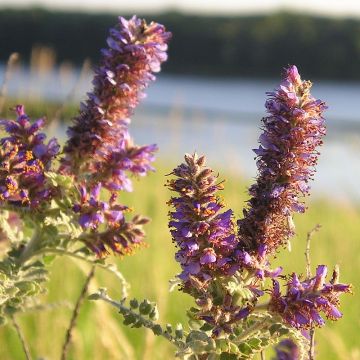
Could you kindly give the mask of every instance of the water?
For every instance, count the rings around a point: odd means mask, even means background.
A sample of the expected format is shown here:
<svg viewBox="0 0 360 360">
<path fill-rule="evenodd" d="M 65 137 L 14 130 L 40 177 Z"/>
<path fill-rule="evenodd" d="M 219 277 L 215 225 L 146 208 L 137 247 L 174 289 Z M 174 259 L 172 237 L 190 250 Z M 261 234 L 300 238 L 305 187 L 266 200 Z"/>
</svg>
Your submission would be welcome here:
<svg viewBox="0 0 360 360">
<path fill-rule="evenodd" d="M 247 177 L 253 177 L 257 174 L 251 149 L 256 147 L 261 117 L 265 114 L 264 110 L 265 92 L 271 90 L 277 85 L 277 81 L 264 80 L 226 79 L 209 79 L 179 76 L 162 76 L 149 88 L 148 95 L 133 117 L 132 133 L 138 144 L 157 143 L 160 148 L 160 157 L 177 162 L 181 161 L 183 153 L 196 151 L 207 155 L 212 165 L 218 168 L 233 172 L 239 172 Z M 313 192 L 347 200 L 360 199 L 360 189 L 358 182 L 360 175 L 360 118 L 357 106 L 360 99 L 360 83 L 340 83 L 317 81 L 313 89 L 313 94 L 326 101 L 329 106 L 326 116 L 328 123 L 328 131 L 313 186 Z M 84 74 L 79 82 L 79 71 L 60 71 L 56 69 L 44 74 L 23 69 L 14 74 L 9 84 L 9 95 L 19 99 L 31 97 L 60 101 L 68 101 L 69 93 L 72 100 L 79 101 L 91 87 L 91 74 Z M 3 75 L 3 68 L 0 68 L 0 82 Z M 65 133 L 63 128 L 60 133 Z"/>
</svg>

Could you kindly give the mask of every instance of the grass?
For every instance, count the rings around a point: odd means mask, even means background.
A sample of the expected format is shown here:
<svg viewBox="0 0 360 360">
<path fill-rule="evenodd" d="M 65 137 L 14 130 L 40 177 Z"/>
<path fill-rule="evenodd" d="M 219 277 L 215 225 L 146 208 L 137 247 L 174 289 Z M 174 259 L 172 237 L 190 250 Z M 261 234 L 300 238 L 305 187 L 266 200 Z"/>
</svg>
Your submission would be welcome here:
<svg viewBox="0 0 360 360">
<path fill-rule="evenodd" d="M 360 247 L 359 236 L 360 208 L 355 204 L 335 203 L 325 199 L 316 199 L 308 203 L 310 208 L 306 214 L 296 217 L 297 235 L 292 241 L 292 253 L 285 250 L 278 254 L 275 263 L 281 263 L 285 268 L 285 272 L 295 271 L 305 273 L 305 242 L 307 232 L 318 223 L 322 225 L 321 231 L 315 234 L 312 241 L 311 256 L 314 271 L 316 264 L 340 265 L 342 271 L 341 279 L 354 285 L 355 295 L 344 296 L 342 303 L 343 319 L 335 323 L 328 323 L 326 327 L 316 331 L 317 359 L 328 359 L 353 360 L 360 359 L 360 347 L 357 337 L 360 329 L 359 306 L 356 290 L 360 285 L 358 274 L 360 270 Z M 160 322 L 173 324 L 186 321 L 185 309 L 192 304 L 191 298 L 177 291 L 168 293 L 168 281 L 180 270 L 174 259 L 174 249 L 167 227 L 167 208 L 165 204 L 170 194 L 164 186 L 165 174 L 171 172 L 172 164 L 163 163 L 159 168 L 158 172 L 136 183 L 134 194 L 124 194 L 122 201 L 134 207 L 137 212 L 150 216 L 153 220 L 147 227 L 149 248 L 141 249 L 135 255 L 121 259 L 109 259 L 117 262 L 120 269 L 131 284 L 131 295 L 140 298 L 145 297 L 154 300 L 158 303 L 161 315 Z M 69 359 L 136 359 L 153 360 L 174 358 L 174 349 L 163 339 L 155 338 L 150 331 L 126 328 L 121 324 L 122 320 L 115 310 L 105 303 L 86 301 L 81 310 L 77 328 L 74 333 L 73 342 L 70 348 Z M 71 308 L 82 288 L 89 266 L 66 258 L 61 258 L 55 261 L 49 285 L 49 292 L 43 296 L 43 301 L 54 304 L 53 308 L 17 316 L 30 346 L 34 358 L 58 359 L 68 323 L 71 316 Z M 236 216 L 240 216 L 246 197 L 244 180 L 233 174 L 222 174 L 222 178 L 228 178 L 223 195 L 228 206 L 234 208 Z M 0 328 L 0 359 L 7 360 L 25 359 L 19 341 L 12 327 L 8 325 Z M 95 278 L 91 284 L 91 291 L 96 291 L 98 287 L 107 287 L 111 296 L 117 298 L 120 293 L 119 283 L 115 277 L 98 269 Z"/>
</svg>

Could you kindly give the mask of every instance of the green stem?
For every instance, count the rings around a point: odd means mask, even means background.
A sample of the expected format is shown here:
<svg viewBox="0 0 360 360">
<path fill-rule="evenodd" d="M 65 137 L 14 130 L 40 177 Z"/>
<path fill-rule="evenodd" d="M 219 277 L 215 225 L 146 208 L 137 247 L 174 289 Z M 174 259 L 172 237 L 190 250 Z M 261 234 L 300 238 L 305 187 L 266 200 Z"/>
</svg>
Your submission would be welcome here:
<svg viewBox="0 0 360 360">
<path fill-rule="evenodd" d="M 120 312 L 130 314 L 145 327 L 149 329 L 153 329 L 156 324 L 157 326 L 157 324 L 153 322 L 142 316 L 142 315 L 135 312 L 130 308 L 127 307 L 122 304 L 124 303 L 117 302 L 112 299 L 104 293 L 100 292 L 99 295 L 100 299 L 105 300 L 103 301 L 107 302 L 120 310 Z M 162 331 L 160 335 L 166 339 L 180 349 L 182 349 L 183 348 L 175 338 L 167 332 L 166 331 Z"/>
<path fill-rule="evenodd" d="M 15 318 L 15 316 L 12 316 L 11 318 L 13 325 L 21 343 L 25 356 L 27 360 L 32 360 L 28 344 L 27 343 L 21 329 L 19 324 L 18 323 Z"/>
<path fill-rule="evenodd" d="M 310 339 L 309 356 L 309 360 L 315 360 L 315 330 L 313 326 L 312 326 L 310 330 Z"/>
<path fill-rule="evenodd" d="M 66 332 L 65 340 L 63 345 L 62 350 L 61 360 L 66 360 L 67 358 L 69 346 L 72 338 L 73 329 L 75 328 L 77 319 L 78 319 L 80 308 L 83 302 L 88 290 L 89 285 L 91 280 L 94 276 L 95 272 L 95 266 L 93 266 L 90 271 L 86 278 L 84 285 L 80 294 L 78 298 L 72 314 L 71 320 L 68 328 Z"/>
<path fill-rule="evenodd" d="M 255 324 L 247 328 L 235 341 L 236 343 L 240 344 L 254 333 L 259 331 L 266 326 L 269 319 L 267 318 L 266 317 L 263 321 L 255 323 Z"/>
<path fill-rule="evenodd" d="M 39 229 L 37 225 L 35 225 L 35 228 L 34 233 L 31 239 L 26 245 L 20 256 L 18 260 L 19 265 L 23 264 L 33 256 L 35 255 L 36 251 L 36 249 L 41 239 Z"/>
</svg>

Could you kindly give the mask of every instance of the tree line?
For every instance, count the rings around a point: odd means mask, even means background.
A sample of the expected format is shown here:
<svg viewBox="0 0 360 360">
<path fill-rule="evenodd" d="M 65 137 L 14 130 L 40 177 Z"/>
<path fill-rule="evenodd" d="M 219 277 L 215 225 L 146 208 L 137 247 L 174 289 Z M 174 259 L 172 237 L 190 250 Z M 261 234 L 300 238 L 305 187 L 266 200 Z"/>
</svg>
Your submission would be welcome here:
<svg viewBox="0 0 360 360">
<path fill-rule="evenodd" d="M 183 14 L 175 12 L 169 12 L 156 15 L 137 14 L 140 16 L 163 23 L 173 34 L 169 52 L 170 59 L 163 71 L 170 73 L 211 76 L 273 77 L 279 75 L 279 71 L 288 64 L 296 63 L 306 77 L 354 80 L 360 79 L 360 19 L 339 19 L 318 17 L 302 14 L 281 12 L 267 15 L 249 16 L 203 16 Z M 8 9 L 0 9 L 0 61 L 4 63 L 11 52 L 16 51 L 20 53 L 24 61 L 28 61 L 34 44 L 53 48 L 57 54 L 57 61 L 61 62 L 67 60 L 79 65 L 86 57 L 95 62 L 99 59 L 99 49 L 105 45 L 105 38 L 109 27 L 115 23 L 117 14 L 93 14 L 52 11 L 37 8 L 20 10 Z"/>
</svg>

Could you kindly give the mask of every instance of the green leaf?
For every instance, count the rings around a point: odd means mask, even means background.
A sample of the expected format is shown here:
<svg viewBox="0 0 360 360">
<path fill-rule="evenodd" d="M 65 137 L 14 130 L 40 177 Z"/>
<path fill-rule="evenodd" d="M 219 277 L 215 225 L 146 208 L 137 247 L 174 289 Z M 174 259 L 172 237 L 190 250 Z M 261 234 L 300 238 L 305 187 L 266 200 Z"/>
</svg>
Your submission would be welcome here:
<svg viewBox="0 0 360 360">
<path fill-rule="evenodd" d="M 156 324 L 156 325 L 152 327 L 152 330 L 154 334 L 158 336 L 162 334 L 162 329 L 160 325 Z"/>
<path fill-rule="evenodd" d="M 20 290 L 16 287 L 12 286 L 12 287 L 5 288 L 4 292 L 11 297 L 15 296 L 19 291 Z"/>
<path fill-rule="evenodd" d="M 195 330 L 194 330 L 190 332 L 187 337 L 186 342 L 188 342 L 188 343 L 192 341 L 198 340 L 203 341 L 207 341 L 209 338 L 209 336 L 205 333 L 201 331 Z"/>
<path fill-rule="evenodd" d="M 42 258 L 45 265 L 49 265 L 55 260 L 56 256 L 57 255 L 44 255 L 43 258 Z"/>
<path fill-rule="evenodd" d="M 140 321 L 135 322 L 134 325 L 133 323 L 131 327 L 134 328 L 139 328 L 143 326 L 143 323 Z"/>
<path fill-rule="evenodd" d="M 213 326 L 212 325 L 208 323 L 204 323 L 201 327 L 200 330 L 204 331 L 206 331 L 204 332 L 209 331 L 213 329 Z"/>
<path fill-rule="evenodd" d="M 133 298 L 135 299 L 130 300 L 129 305 L 130 303 L 130 307 L 134 309 L 138 308 L 139 304 L 137 299 Z"/>
<path fill-rule="evenodd" d="M 289 329 L 285 328 L 282 328 L 278 331 L 280 336 L 283 336 L 289 333 Z"/>
<path fill-rule="evenodd" d="M 261 345 L 263 348 L 269 345 L 270 341 L 270 339 L 268 338 L 263 337 L 259 339 L 261 340 Z"/>
<path fill-rule="evenodd" d="M 125 325 L 129 325 L 135 323 L 137 320 L 135 315 L 130 313 L 125 315 L 124 314 L 124 319 L 123 324 Z"/>
<path fill-rule="evenodd" d="M 228 352 L 229 350 L 229 344 L 227 339 L 222 339 L 220 338 L 215 340 L 216 344 L 216 348 L 222 352 Z"/>
<path fill-rule="evenodd" d="M 195 330 L 202 330 L 201 328 L 203 323 L 204 322 L 196 319 L 190 319 L 188 323 L 190 328 L 190 329 Z"/>
<path fill-rule="evenodd" d="M 282 324 L 280 324 L 276 323 L 276 324 L 271 325 L 269 329 L 269 331 L 271 335 L 271 336 L 275 334 L 274 333 L 278 332 L 282 327 Z"/>
<path fill-rule="evenodd" d="M 23 295 L 32 294 L 36 291 L 36 287 L 33 282 L 29 281 L 18 281 L 20 282 L 16 282 L 15 285 L 19 290 L 19 294 Z"/>
<path fill-rule="evenodd" d="M 262 343 L 260 339 L 254 338 L 250 338 L 252 339 L 248 340 L 247 344 L 252 348 L 256 350 L 260 350 L 261 348 L 261 343 Z"/>
<path fill-rule="evenodd" d="M 172 325 L 170 324 L 166 324 L 166 331 L 170 334 L 172 334 L 173 330 Z"/>
<path fill-rule="evenodd" d="M 244 343 L 240 344 L 238 348 L 239 348 L 240 352 L 246 355 L 250 355 L 252 352 L 252 350 L 251 345 L 250 347 L 247 343 Z"/>
<path fill-rule="evenodd" d="M 140 314 L 144 315 L 148 315 L 152 309 L 152 306 L 149 300 L 145 299 L 144 301 L 140 303 L 139 308 L 139 310 Z"/>
<path fill-rule="evenodd" d="M 88 296 L 88 300 L 97 300 L 101 299 L 101 297 L 99 293 L 96 293 L 92 294 Z"/>
<path fill-rule="evenodd" d="M 4 309 L 4 313 L 8 315 L 12 315 L 16 313 L 18 309 L 19 308 L 10 305 L 6 305 Z"/>
<path fill-rule="evenodd" d="M 61 187 L 65 189 L 72 189 L 73 187 L 73 178 L 69 176 L 60 174 L 55 172 L 52 172 L 48 171 L 50 172 L 45 172 L 45 175 L 50 183 L 54 186 L 57 187 Z"/>
<path fill-rule="evenodd" d="M 237 355 L 228 353 L 222 353 L 220 356 L 220 360 L 237 360 Z"/>
<path fill-rule="evenodd" d="M 184 335 L 183 328 L 182 324 L 179 323 L 176 325 L 175 334 L 176 339 L 182 339 Z"/>
<path fill-rule="evenodd" d="M 206 342 L 198 340 L 195 340 L 188 343 L 189 346 L 195 354 L 201 354 L 205 352 L 205 348 L 207 344 Z"/>
</svg>

